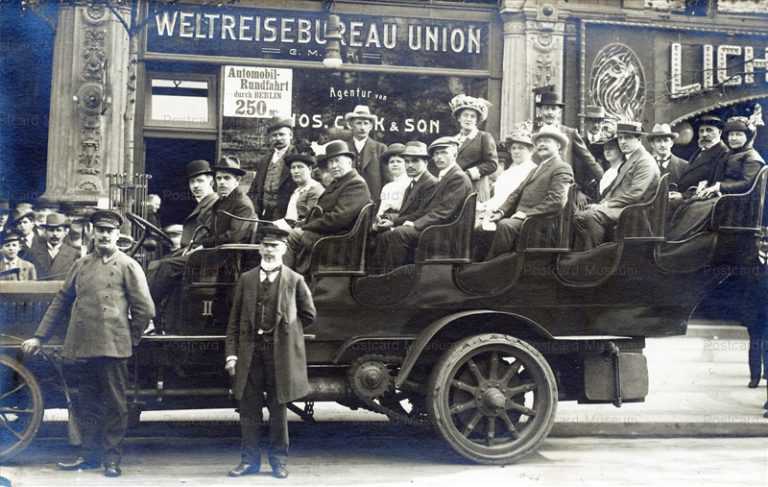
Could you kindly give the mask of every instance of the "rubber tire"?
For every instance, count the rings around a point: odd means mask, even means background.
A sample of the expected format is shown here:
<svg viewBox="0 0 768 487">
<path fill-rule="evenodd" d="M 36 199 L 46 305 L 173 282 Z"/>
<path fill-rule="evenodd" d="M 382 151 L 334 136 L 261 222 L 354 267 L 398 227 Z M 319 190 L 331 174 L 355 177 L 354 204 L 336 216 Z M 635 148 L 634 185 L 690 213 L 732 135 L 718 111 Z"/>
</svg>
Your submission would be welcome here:
<svg viewBox="0 0 768 487">
<path fill-rule="evenodd" d="M 428 386 L 427 406 L 434 426 L 440 435 L 456 453 L 479 464 L 502 465 L 511 464 L 536 451 L 552 429 L 556 414 L 558 395 L 556 378 L 549 364 L 542 354 L 527 342 L 508 335 L 490 333 L 468 337 L 453 344 L 440 358 L 433 369 Z M 542 394 L 544 403 L 544 418 L 532 420 L 538 423 L 532 433 L 526 432 L 526 440 L 511 452 L 506 452 L 502 455 L 490 455 L 468 448 L 457 439 L 461 434 L 452 423 L 449 405 L 442 401 L 441 395 L 452 376 L 458 369 L 454 370 L 466 357 L 481 348 L 495 345 L 509 347 L 528 356 L 526 365 L 538 368 L 543 381 L 539 381 L 539 389 L 536 394 Z"/>
<path fill-rule="evenodd" d="M 43 420 L 44 410 L 44 402 L 42 392 L 39 384 L 33 373 L 26 367 L 16 360 L 6 355 L 0 354 L 0 369 L 9 369 L 17 374 L 22 380 L 28 384 L 33 410 L 31 421 L 22 434 L 22 438 L 14 444 L 7 448 L 0 446 L 0 463 L 5 463 L 13 457 L 23 451 L 31 442 L 35 437 Z"/>
</svg>

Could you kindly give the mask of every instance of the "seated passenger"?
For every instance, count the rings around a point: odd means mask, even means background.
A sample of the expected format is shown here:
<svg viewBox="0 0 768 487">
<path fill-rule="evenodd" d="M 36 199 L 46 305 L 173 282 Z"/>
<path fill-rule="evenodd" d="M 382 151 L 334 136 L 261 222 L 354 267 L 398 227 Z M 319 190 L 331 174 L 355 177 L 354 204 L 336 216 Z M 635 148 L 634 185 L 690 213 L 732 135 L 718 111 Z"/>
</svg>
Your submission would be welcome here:
<svg viewBox="0 0 768 487">
<path fill-rule="evenodd" d="M 534 147 L 530 132 L 524 128 L 520 128 L 512 133 L 506 140 L 512 160 L 508 168 L 499 175 L 493 186 L 493 196 L 485 202 L 477 203 L 477 217 L 479 225 L 501 206 L 526 178 L 531 171 L 537 167 L 531 158 L 532 152 Z"/>
<path fill-rule="evenodd" d="M 290 175 L 297 187 L 294 191 L 289 200 L 284 219 L 291 226 L 302 226 L 306 220 L 311 210 L 317 203 L 321 195 L 324 193 L 325 189 L 322 184 L 312 178 L 312 171 L 316 164 L 316 160 L 314 156 L 310 154 L 287 154 L 284 159 L 290 170 Z"/>
<path fill-rule="evenodd" d="M 217 165 L 213 167 L 216 183 L 216 188 L 219 198 L 213 205 L 212 212 L 211 234 L 201 239 L 202 245 L 207 248 L 225 244 L 249 243 L 253 229 L 253 222 L 239 220 L 228 215 L 223 212 L 244 218 L 254 218 L 255 214 L 252 202 L 239 187 L 241 178 L 245 175 L 246 171 L 240 168 L 239 160 L 232 156 L 223 156 Z"/>
<path fill-rule="evenodd" d="M 514 251 L 523 222 L 528 216 L 557 213 L 566 206 L 569 187 L 574 183 L 574 173 L 570 165 L 563 160 L 560 154 L 569 141 L 566 135 L 554 126 L 544 126 L 533 137 L 538 158 L 541 162 L 536 167 L 496 211 L 491 214 L 490 221 L 496 223 L 495 234 L 486 258 L 489 260 L 501 254 Z"/>
<path fill-rule="evenodd" d="M 710 215 L 720 195 L 725 194 L 743 193 L 750 189 L 758 173 L 765 163 L 762 157 L 753 147 L 753 137 L 755 133 L 745 117 L 733 117 L 726 122 L 723 132 L 731 151 L 727 158 L 724 166 L 716 172 L 714 184 L 703 188 L 677 209 L 671 220 L 670 228 L 668 234 L 668 240 L 679 241 L 706 230 Z"/>
<path fill-rule="evenodd" d="M 661 175 L 669 174 L 668 183 L 677 187 L 683 172 L 688 168 L 688 162 L 681 158 L 673 154 L 671 150 L 675 140 L 678 138 L 679 134 L 672 132 L 669 124 L 655 124 L 652 131 L 648 134 L 647 139 L 652 151 L 652 154 L 658 163 Z"/>
<path fill-rule="evenodd" d="M 49 213 L 44 224 L 40 225 L 46 233 L 46 243 L 33 247 L 28 255 L 28 259 L 32 262 L 36 269 L 38 280 L 63 280 L 75 261 L 81 257 L 80 251 L 69 245 L 64 244 L 64 240 L 69 232 L 69 224 L 65 216 L 59 213 Z"/>
<path fill-rule="evenodd" d="M 434 189 L 424 196 L 420 195 L 415 191 L 416 185 L 408 194 L 400 214 L 388 231 L 384 231 L 377 236 L 375 264 L 387 271 L 406 264 L 412 261 L 412 255 L 422 231 L 430 226 L 449 222 L 461 208 L 466 198 L 472 191 L 472 183 L 467 175 L 456 162 L 459 141 L 451 137 L 440 137 L 429 146 L 428 152 L 439 172 Z M 407 168 L 413 165 L 411 161 L 413 157 L 426 161 L 426 153 L 416 151 L 423 150 L 424 144 L 409 142 L 403 154 L 407 162 Z M 419 200 L 418 205 L 412 208 L 410 202 Z M 413 168 L 409 175 L 415 172 Z"/>
<path fill-rule="evenodd" d="M 320 166 L 326 164 L 334 180 L 320 197 L 317 204 L 321 211 L 307 220 L 301 227 L 292 229 L 288 238 L 288 250 L 284 257 L 285 264 L 302 274 L 309 270 L 311 246 L 322 236 L 346 233 L 352 228 L 362 208 L 372 200 L 366 182 L 354 168 L 354 155 L 343 140 L 335 140 L 326 144 L 326 154 L 319 159 Z"/>
<path fill-rule="evenodd" d="M 36 271 L 34 265 L 18 256 L 21 246 L 20 241 L 22 236 L 16 231 L 10 228 L 4 230 L 0 236 L 0 281 L 29 281 L 36 280 Z"/>
<path fill-rule="evenodd" d="M 401 154 L 405 149 L 405 145 L 399 143 L 395 143 L 388 146 L 386 150 L 381 156 L 381 165 L 387 168 L 392 178 L 392 180 L 384 185 L 381 191 L 379 205 L 373 225 L 373 231 L 379 230 L 379 223 L 390 222 L 395 219 L 400 211 L 404 198 L 406 190 L 411 180 L 405 170 L 405 162 Z"/>
<path fill-rule="evenodd" d="M 589 204 L 586 209 L 575 211 L 574 224 L 576 231 L 576 249 L 587 250 L 596 247 L 605 241 L 605 235 L 608 228 L 616 224 L 622 211 L 626 206 L 647 201 L 652 198 L 658 188 L 660 173 L 658 164 L 642 145 L 640 138 L 643 134 L 641 123 L 631 122 L 622 122 L 617 125 L 617 135 L 618 146 L 625 159 L 617 168 L 615 173 L 606 175 L 600 182 L 600 198 L 598 202 Z"/>
</svg>

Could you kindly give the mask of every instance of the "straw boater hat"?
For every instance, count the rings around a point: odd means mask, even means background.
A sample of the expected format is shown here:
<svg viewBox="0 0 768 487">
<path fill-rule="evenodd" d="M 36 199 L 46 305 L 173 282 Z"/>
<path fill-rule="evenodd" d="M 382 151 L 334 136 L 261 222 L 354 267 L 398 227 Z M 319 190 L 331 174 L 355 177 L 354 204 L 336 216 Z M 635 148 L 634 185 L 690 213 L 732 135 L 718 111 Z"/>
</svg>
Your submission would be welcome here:
<svg viewBox="0 0 768 487">
<path fill-rule="evenodd" d="M 218 164 L 213 167 L 214 172 L 227 172 L 233 174 L 237 176 L 242 176 L 246 174 L 246 171 L 240 168 L 240 164 L 238 159 L 233 156 L 222 156 Z"/>
<path fill-rule="evenodd" d="M 465 109 L 471 109 L 476 111 L 481 122 L 487 120 L 489 108 L 492 104 L 483 98 L 469 96 L 464 94 L 459 94 L 449 101 L 449 106 L 455 118 L 458 116 L 459 112 Z"/>
<path fill-rule="evenodd" d="M 678 138 L 679 134 L 675 132 L 672 132 L 670 125 L 665 123 L 660 124 L 656 123 L 653 127 L 650 133 L 647 134 L 648 139 L 666 137 L 671 138 L 674 140 Z"/>
<path fill-rule="evenodd" d="M 549 126 L 543 126 L 539 131 L 535 133 L 532 138 L 535 145 L 538 139 L 548 137 L 556 140 L 560 143 L 562 148 L 566 147 L 569 142 L 568 138 L 562 131 L 555 127 Z"/>
<path fill-rule="evenodd" d="M 579 117 L 584 118 L 590 120 L 601 120 L 606 118 L 606 113 L 603 107 L 598 105 L 587 105 L 584 112 L 578 114 Z"/>
<path fill-rule="evenodd" d="M 400 156 L 406 147 L 404 144 L 398 143 L 390 144 L 380 157 L 380 161 L 382 164 L 386 164 L 389 162 L 389 158 L 396 155 Z"/>
<path fill-rule="evenodd" d="M 642 122 L 627 121 L 623 121 L 616 124 L 616 131 L 617 135 L 622 134 L 634 135 L 639 137 L 647 134 L 642 131 Z"/>
<path fill-rule="evenodd" d="M 377 115 L 372 114 L 369 107 L 365 105 L 357 105 L 352 112 L 346 113 L 344 117 L 345 121 L 349 122 L 354 119 L 366 119 L 370 121 L 375 124 L 378 119 Z"/>
<path fill-rule="evenodd" d="M 410 141 L 405 144 L 405 148 L 400 155 L 404 157 L 409 156 L 413 157 L 428 158 L 429 156 L 426 144 L 420 141 Z"/>
</svg>

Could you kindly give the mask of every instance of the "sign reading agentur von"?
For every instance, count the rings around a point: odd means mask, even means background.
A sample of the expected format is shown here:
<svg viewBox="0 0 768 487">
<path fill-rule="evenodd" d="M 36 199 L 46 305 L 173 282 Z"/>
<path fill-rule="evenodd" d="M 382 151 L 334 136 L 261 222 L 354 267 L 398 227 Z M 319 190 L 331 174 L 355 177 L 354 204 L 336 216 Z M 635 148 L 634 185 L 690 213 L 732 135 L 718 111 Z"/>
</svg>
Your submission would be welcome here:
<svg viewBox="0 0 768 487">
<path fill-rule="evenodd" d="M 293 74 L 292 69 L 282 69 L 266 67 L 232 66 L 224 66 L 222 70 L 223 86 L 223 116 L 228 117 L 261 118 L 270 118 L 276 116 L 290 116 L 292 111 L 292 96 Z"/>
<path fill-rule="evenodd" d="M 189 5 L 173 5 L 164 8 L 149 22 L 146 36 L 147 52 L 239 57 L 308 60 L 320 61 L 325 55 L 327 13 L 305 12 L 264 9 L 234 8 L 221 9 Z M 426 18 L 380 17 L 361 15 L 341 15 L 342 55 L 345 63 L 445 67 L 465 69 L 488 69 L 488 22 L 449 21 Z"/>
</svg>

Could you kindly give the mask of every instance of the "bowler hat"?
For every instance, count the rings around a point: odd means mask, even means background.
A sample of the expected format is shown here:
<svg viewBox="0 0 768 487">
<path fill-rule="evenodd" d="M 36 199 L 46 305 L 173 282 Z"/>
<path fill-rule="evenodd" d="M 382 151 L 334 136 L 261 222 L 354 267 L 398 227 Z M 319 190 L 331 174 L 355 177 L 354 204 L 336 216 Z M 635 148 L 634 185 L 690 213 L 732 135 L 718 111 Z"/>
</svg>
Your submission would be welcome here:
<svg viewBox="0 0 768 487">
<path fill-rule="evenodd" d="M 369 107 L 365 105 L 356 105 L 352 112 L 346 113 L 344 118 L 346 122 L 357 118 L 369 120 L 374 124 L 378 120 L 377 116 L 371 112 Z"/>
<path fill-rule="evenodd" d="M 294 121 L 292 117 L 273 117 L 269 122 L 267 129 L 267 133 L 270 133 L 281 128 L 286 127 L 292 129 L 294 128 Z"/>
<path fill-rule="evenodd" d="M 346 142 L 342 140 L 333 140 L 327 143 L 325 147 L 325 154 L 319 158 L 319 162 L 324 163 L 329 159 L 341 155 L 346 155 L 350 157 L 354 160 L 355 159 L 355 155 L 349 148 Z"/>
<path fill-rule="evenodd" d="M 646 135 L 642 130 L 642 122 L 627 121 L 623 121 L 616 124 L 616 134 L 623 134 L 639 136 Z"/>
<path fill-rule="evenodd" d="M 390 144 L 380 157 L 380 162 L 384 164 L 388 163 L 390 157 L 397 155 L 402 155 L 402 153 L 406 147 L 404 144 L 398 143 Z"/>
<path fill-rule="evenodd" d="M 678 138 L 679 134 L 672 131 L 670 125 L 666 123 L 658 124 L 657 122 L 653 127 L 650 133 L 646 134 L 648 138 L 657 138 L 665 137 L 672 138 L 673 140 Z"/>
<path fill-rule="evenodd" d="M 430 144 L 427 151 L 431 154 L 435 149 L 442 147 L 454 146 L 454 147 L 458 148 L 459 142 L 453 137 L 445 136 L 437 139 Z"/>
<path fill-rule="evenodd" d="M 55 212 L 47 215 L 45 224 L 41 225 L 42 227 L 47 229 L 50 228 L 63 227 L 61 226 L 69 227 L 70 225 L 65 215 Z"/>
<path fill-rule="evenodd" d="M 286 242 L 289 232 L 273 224 L 269 223 L 267 224 L 262 224 L 259 230 L 260 235 L 261 233 L 263 243 Z"/>
<path fill-rule="evenodd" d="M 314 155 L 307 153 L 295 153 L 293 154 L 288 154 L 284 156 L 284 162 L 290 167 L 293 162 L 301 162 L 305 164 L 310 168 L 314 167 L 318 163 Z"/>
<path fill-rule="evenodd" d="M 565 103 L 561 101 L 559 94 L 553 91 L 544 91 L 535 94 L 535 102 L 536 106 L 551 105 L 563 107 Z"/>
<path fill-rule="evenodd" d="M 7 229 L 0 234 L 0 246 L 14 241 L 20 241 L 22 237 L 18 231 L 11 229 Z"/>
<path fill-rule="evenodd" d="M 587 105 L 584 112 L 578 114 L 578 116 L 586 119 L 601 120 L 606 118 L 606 114 L 605 110 L 602 106 L 598 105 Z"/>
<path fill-rule="evenodd" d="M 187 164 L 186 169 L 186 174 L 187 180 L 203 174 L 208 174 L 212 175 L 213 171 L 210 166 L 209 162 L 205 160 L 193 160 Z"/>
<path fill-rule="evenodd" d="M 569 139 L 562 131 L 555 127 L 546 125 L 545 124 L 538 132 L 534 133 L 532 139 L 535 144 L 540 138 L 551 138 L 557 140 L 563 148 L 569 143 Z"/>
<path fill-rule="evenodd" d="M 91 221 L 95 227 L 113 228 L 113 229 L 122 227 L 123 219 L 119 213 L 111 210 L 96 210 L 91 216 Z"/>
<path fill-rule="evenodd" d="M 405 148 L 400 155 L 404 157 L 408 156 L 415 157 L 428 158 L 429 156 L 426 144 L 420 141 L 410 141 L 405 144 Z"/>
<path fill-rule="evenodd" d="M 232 156 L 225 156 L 227 155 L 221 157 L 218 164 L 213 167 L 214 172 L 227 172 L 238 176 L 242 176 L 246 174 L 246 171 L 240 168 L 240 162 L 236 157 Z"/>
<path fill-rule="evenodd" d="M 724 123 L 722 119 L 716 116 L 712 115 L 705 115 L 701 117 L 696 121 L 697 128 L 703 125 L 707 125 L 714 126 L 722 130 L 724 126 Z"/>
</svg>

